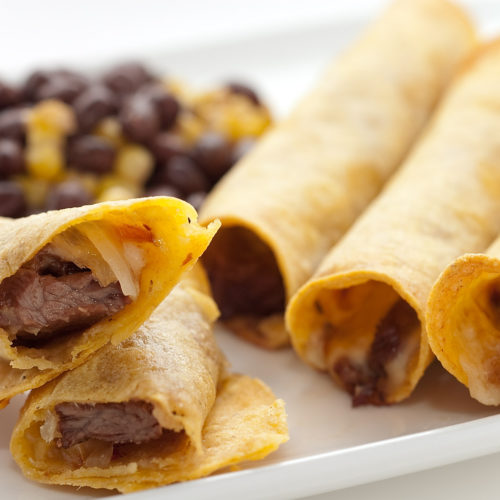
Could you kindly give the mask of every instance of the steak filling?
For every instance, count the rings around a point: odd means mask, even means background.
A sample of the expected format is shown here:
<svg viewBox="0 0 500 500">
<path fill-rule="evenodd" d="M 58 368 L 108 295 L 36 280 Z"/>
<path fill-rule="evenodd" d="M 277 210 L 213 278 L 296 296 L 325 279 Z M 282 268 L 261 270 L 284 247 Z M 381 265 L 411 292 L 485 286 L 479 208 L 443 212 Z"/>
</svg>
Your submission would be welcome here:
<svg viewBox="0 0 500 500">
<path fill-rule="evenodd" d="M 101 320 L 118 312 L 131 302 L 130 298 L 123 294 L 118 280 L 103 287 L 97 281 L 90 270 L 77 267 L 74 263 L 65 261 L 46 250 L 42 250 L 33 259 L 26 263 L 13 275 L 0 282 L 0 327 L 6 330 L 11 337 L 13 346 L 40 347 L 56 336 L 86 329 Z"/>
<path fill-rule="evenodd" d="M 247 229 L 240 227 L 229 227 L 220 231 L 206 251 L 203 258 L 212 287 L 213 294 L 221 312 L 221 319 L 225 320 L 242 315 L 248 315 L 262 317 L 283 312 L 285 307 L 285 292 L 282 277 L 273 253 L 269 247 L 253 233 Z"/>
<path fill-rule="evenodd" d="M 152 413 L 153 404 L 143 401 L 130 401 L 122 403 L 61 403 L 55 406 L 55 410 L 58 417 L 58 430 L 62 436 L 56 442 L 58 447 L 67 448 L 92 439 L 118 444 L 131 443 L 138 444 L 158 438 L 162 435 L 162 428 Z"/>
<path fill-rule="evenodd" d="M 386 365 L 397 356 L 402 344 L 411 331 L 418 325 L 418 317 L 414 309 L 404 300 L 399 300 L 378 324 L 366 363 L 362 364 L 357 364 L 351 361 L 346 355 L 337 360 L 333 368 L 334 372 L 341 381 L 347 391 L 351 394 L 353 407 L 369 404 L 376 405 L 387 405 L 384 392 L 384 385 L 388 377 Z"/>
</svg>

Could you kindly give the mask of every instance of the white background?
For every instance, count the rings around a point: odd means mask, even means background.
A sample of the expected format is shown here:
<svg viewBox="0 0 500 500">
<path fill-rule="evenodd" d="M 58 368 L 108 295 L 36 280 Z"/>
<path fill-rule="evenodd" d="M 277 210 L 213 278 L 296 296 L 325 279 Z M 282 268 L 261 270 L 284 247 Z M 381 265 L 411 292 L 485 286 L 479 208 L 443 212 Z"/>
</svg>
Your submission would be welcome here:
<svg viewBox="0 0 500 500">
<path fill-rule="evenodd" d="M 251 1 L 221 0 L 146 1 L 62 0 L 29 1 L 23 0 L 0 0 L 0 76 L 16 77 L 26 73 L 29 69 L 59 63 L 83 64 L 91 66 L 94 60 L 122 59 L 151 53 L 188 51 L 207 44 L 228 43 L 259 36 L 265 39 L 268 34 L 298 30 L 302 33 L 313 32 L 316 26 L 324 27 L 340 18 L 348 22 L 353 16 L 368 20 L 385 1 L 381 0 L 308 1 L 286 0 L 255 0 Z M 384 500 L 395 498 L 407 499 L 452 497 L 458 500 L 496 498 L 500 497 L 500 453 L 454 465 L 352 488 L 313 498 L 345 500 L 359 499 Z M 485 32 L 494 33 L 500 25 L 500 1 L 463 1 L 479 19 Z M 296 96 L 292 93 L 287 93 L 285 76 L 279 88 L 269 91 L 270 103 L 275 106 L 279 114 L 284 113 Z M 299 85 L 295 85 L 293 93 L 306 86 L 313 78 L 321 61 L 312 58 L 309 67 L 304 60 L 304 76 Z M 220 68 L 221 75 L 231 75 L 231 68 Z M 239 71 L 244 73 L 244 64 L 239 64 Z M 186 66 L 188 73 L 192 73 L 192 67 Z M 216 60 L 206 64 L 217 64 Z"/>
</svg>

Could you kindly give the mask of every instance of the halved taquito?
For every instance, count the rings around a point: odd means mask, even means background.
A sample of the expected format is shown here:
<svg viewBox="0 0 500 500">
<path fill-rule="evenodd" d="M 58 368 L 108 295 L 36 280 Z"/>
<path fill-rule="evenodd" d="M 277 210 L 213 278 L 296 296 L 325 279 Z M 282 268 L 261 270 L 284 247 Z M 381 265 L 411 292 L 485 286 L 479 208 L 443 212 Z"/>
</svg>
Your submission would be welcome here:
<svg viewBox="0 0 500 500">
<path fill-rule="evenodd" d="M 75 367 L 108 342 L 118 343 L 132 334 L 147 318 L 179 280 L 183 272 L 191 268 L 208 245 L 218 227 L 218 222 L 205 229 L 196 223 L 197 214 L 189 204 L 173 198 L 152 198 L 102 204 L 45 213 L 17 220 L 3 219 L 0 223 L 0 400 L 5 404 L 13 395 L 41 385 L 64 371 Z"/>
<path fill-rule="evenodd" d="M 237 462 L 262 458 L 288 439 L 284 406 L 262 382 L 242 376 L 226 375 L 223 358 L 212 335 L 212 325 L 218 314 L 217 307 L 209 295 L 191 278 L 190 282 L 183 281 L 169 295 L 137 333 L 117 346 L 107 345 L 83 365 L 42 387 L 31 392 L 12 435 L 11 451 L 15 460 L 28 478 L 47 483 L 115 489 L 127 492 L 200 477 Z"/>
<path fill-rule="evenodd" d="M 467 254 L 458 258 L 445 269 L 433 287 L 429 299 L 426 317 L 428 338 L 431 348 L 443 366 L 462 383 L 468 387 L 472 397 L 486 405 L 500 405 L 500 237 L 482 254 Z"/>
<path fill-rule="evenodd" d="M 496 43 L 476 56 L 451 87 L 423 137 L 391 182 L 326 258 L 313 278 L 300 289 L 289 305 L 287 320 L 294 347 L 301 357 L 316 368 L 327 371 L 352 395 L 354 404 L 381 404 L 399 402 L 410 394 L 432 359 L 427 337 L 424 314 L 431 287 L 443 269 L 460 254 L 484 250 L 500 231 L 500 89 L 498 82 L 498 68 L 500 64 L 500 43 Z"/>
<path fill-rule="evenodd" d="M 397 0 L 355 45 L 345 52 L 324 74 L 316 87 L 298 104 L 289 117 L 276 126 L 222 181 L 209 196 L 199 218 L 203 223 L 219 217 L 223 225 L 203 258 L 212 283 L 213 292 L 227 326 L 248 339 L 266 347 L 276 347 L 289 342 L 282 318 L 286 302 L 313 273 L 329 249 L 340 238 L 379 191 L 389 176 L 400 163 L 430 114 L 438 98 L 461 62 L 475 45 L 475 34 L 470 22 L 459 8 L 443 0 Z"/>
</svg>

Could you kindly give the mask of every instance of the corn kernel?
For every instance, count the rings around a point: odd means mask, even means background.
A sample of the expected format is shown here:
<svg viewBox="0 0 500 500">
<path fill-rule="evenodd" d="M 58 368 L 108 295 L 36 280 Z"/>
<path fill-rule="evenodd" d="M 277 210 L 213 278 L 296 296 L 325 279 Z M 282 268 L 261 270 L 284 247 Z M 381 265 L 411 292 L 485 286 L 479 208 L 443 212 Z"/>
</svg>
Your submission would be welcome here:
<svg viewBox="0 0 500 500">
<path fill-rule="evenodd" d="M 144 147 L 134 144 L 128 144 L 121 148 L 118 153 L 115 163 L 115 173 L 120 177 L 134 184 L 143 184 L 150 176 L 154 167 L 154 159 L 151 153 Z"/>
<path fill-rule="evenodd" d="M 214 105 L 218 105 L 223 104 L 226 99 L 227 92 L 220 90 L 209 90 L 211 91 L 200 92 L 196 94 L 193 98 L 193 104 L 194 108 L 202 114 L 205 107 L 210 107 Z"/>
<path fill-rule="evenodd" d="M 25 176 L 20 176 L 16 178 L 23 190 L 28 207 L 32 209 L 36 209 L 43 208 L 50 188 L 50 183 L 46 180 Z"/>
<path fill-rule="evenodd" d="M 163 86 L 168 92 L 172 94 L 181 101 L 186 104 L 192 104 L 196 99 L 197 95 L 193 89 L 186 84 L 187 83 L 177 79 L 168 78 L 167 80 L 163 82 Z"/>
<path fill-rule="evenodd" d="M 119 185 L 114 185 L 102 191 L 96 201 L 99 202 L 111 201 L 115 201 L 133 198 L 137 196 L 135 192 L 131 190 L 126 187 Z"/>
<path fill-rule="evenodd" d="M 38 131 L 42 134 L 46 134 L 50 136 L 60 136 L 72 133 L 76 128 L 76 121 L 74 113 L 70 106 L 60 101 L 54 100 L 40 101 L 31 111 L 28 118 L 28 133 L 31 131 Z"/>
<path fill-rule="evenodd" d="M 133 197 L 140 196 L 142 190 L 140 186 L 120 177 L 115 174 L 110 174 L 100 178 L 100 181 L 97 186 L 96 193 L 98 197 L 102 195 L 105 191 L 111 188 L 118 186 L 123 188 L 133 193 Z"/>
<path fill-rule="evenodd" d="M 206 126 L 200 118 L 194 114 L 189 112 L 183 112 L 178 116 L 175 129 L 178 134 L 189 144 L 192 144 L 197 141 L 200 136 L 202 135 L 206 128 Z"/>
<path fill-rule="evenodd" d="M 208 127 L 221 133 L 233 140 L 237 140 L 245 136 L 258 137 L 267 129 L 271 122 L 271 118 L 267 109 L 261 106 L 256 106 L 245 97 L 237 94 L 234 94 L 224 90 L 220 90 L 213 92 L 204 94 L 197 100 L 195 110 L 202 120 L 206 122 Z"/>
<path fill-rule="evenodd" d="M 28 145 L 26 152 L 26 160 L 28 173 L 37 179 L 50 180 L 60 180 L 63 174 L 64 160 L 61 148 L 59 147 L 57 143 L 49 142 L 43 143 L 35 145 Z"/>
<path fill-rule="evenodd" d="M 251 110 L 239 109 L 236 107 L 228 112 L 225 116 L 225 125 L 224 130 L 234 141 L 246 136 L 255 137 L 260 136 L 270 124 L 270 118 L 268 113 L 261 108 L 255 108 Z"/>
<path fill-rule="evenodd" d="M 120 123 L 117 118 L 113 117 L 107 117 L 100 121 L 96 127 L 94 131 L 95 135 L 107 140 L 117 148 L 123 145 L 124 139 L 122 131 L 122 127 Z"/>
</svg>

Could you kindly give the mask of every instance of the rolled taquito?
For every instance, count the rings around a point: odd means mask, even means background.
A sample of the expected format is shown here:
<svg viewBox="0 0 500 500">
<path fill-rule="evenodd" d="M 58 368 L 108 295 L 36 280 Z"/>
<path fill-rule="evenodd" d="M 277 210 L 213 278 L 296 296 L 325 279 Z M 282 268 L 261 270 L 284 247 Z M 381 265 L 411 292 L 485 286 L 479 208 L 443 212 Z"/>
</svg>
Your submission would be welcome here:
<svg viewBox="0 0 500 500">
<path fill-rule="evenodd" d="M 11 453 L 27 478 L 47 483 L 115 489 L 126 492 L 197 478 L 229 465 L 263 457 L 287 440 L 286 416 L 283 405 L 262 382 L 247 377 L 227 374 L 223 357 L 216 344 L 211 329 L 219 311 L 207 292 L 192 280 L 180 283 L 134 335 L 117 346 L 107 345 L 84 364 L 31 393 L 22 410 L 11 440 Z"/>
<path fill-rule="evenodd" d="M 209 243 L 218 226 L 218 222 L 206 229 L 197 224 L 197 213 L 189 204 L 173 198 L 152 198 L 102 204 L 49 212 L 15 220 L 5 219 L 0 220 L 0 400 L 4 406 L 13 395 L 41 385 L 66 370 L 73 368 L 109 341 L 117 343 L 131 335 L 147 318 L 179 280 L 183 272 L 191 268 Z"/>
<path fill-rule="evenodd" d="M 223 226 L 204 255 L 204 263 L 211 279 L 214 295 L 226 325 L 253 342 L 268 347 L 275 347 L 288 343 L 288 336 L 284 328 L 283 315 L 286 302 L 312 274 L 329 249 L 345 232 L 377 193 L 402 160 L 429 116 L 438 98 L 459 65 L 475 44 L 475 34 L 470 22 L 459 8 L 443 0 L 397 0 L 368 31 L 327 70 L 314 89 L 301 101 L 288 118 L 279 123 L 220 183 L 209 196 L 201 212 L 200 221 L 205 222 L 220 218 Z"/>
<path fill-rule="evenodd" d="M 430 346 L 444 368 L 453 375 L 468 388 L 472 397 L 486 405 L 500 405 L 500 237 L 482 254 L 467 254 L 459 257 L 445 269 L 431 290 L 426 314 L 427 330 Z"/>
<path fill-rule="evenodd" d="M 286 313 L 294 347 L 301 357 L 316 368 L 326 370 L 352 395 L 354 404 L 382 404 L 400 401 L 410 394 L 432 359 L 426 333 L 425 308 L 432 285 L 446 265 L 462 253 L 484 250 L 500 231 L 500 133 L 500 88 L 498 84 L 498 66 L 500 62 L 500 43 L 480 52 L 452 85 L 422 138 L 386 188 L 328 255 L 315 275 L 294 296 Z"/>
</svg>

